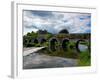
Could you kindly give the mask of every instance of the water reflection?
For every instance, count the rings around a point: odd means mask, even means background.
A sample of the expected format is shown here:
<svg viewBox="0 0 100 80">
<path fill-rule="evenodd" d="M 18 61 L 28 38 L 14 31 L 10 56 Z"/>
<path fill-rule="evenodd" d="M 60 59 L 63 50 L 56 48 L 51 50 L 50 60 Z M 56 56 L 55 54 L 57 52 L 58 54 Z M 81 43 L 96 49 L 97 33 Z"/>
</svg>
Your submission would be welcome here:
<svg viewBox="0 0 100 80">
<path fill-rule="evenodd" d="M 88 48 L 88 46 L 81 44 L 80 43 L 78 47 L 80 51 L 86 51 Z"/>
</svg>

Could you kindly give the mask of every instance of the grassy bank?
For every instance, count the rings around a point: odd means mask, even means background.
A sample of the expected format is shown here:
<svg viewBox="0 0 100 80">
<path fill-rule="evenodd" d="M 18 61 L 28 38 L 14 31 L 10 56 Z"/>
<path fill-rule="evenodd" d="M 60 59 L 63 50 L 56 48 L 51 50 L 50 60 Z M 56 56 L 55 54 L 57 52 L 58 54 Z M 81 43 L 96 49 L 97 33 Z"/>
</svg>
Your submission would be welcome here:
<svg viewBox="0 0 100 80">
<path fill-rule="evenodd" d="M 81 66 L 90 66 L 91 64 L 91 55 L 89 51 L 84 51 L 86 52 L 82 52 L 79 54 L 78 65 Z"/>
</svg>

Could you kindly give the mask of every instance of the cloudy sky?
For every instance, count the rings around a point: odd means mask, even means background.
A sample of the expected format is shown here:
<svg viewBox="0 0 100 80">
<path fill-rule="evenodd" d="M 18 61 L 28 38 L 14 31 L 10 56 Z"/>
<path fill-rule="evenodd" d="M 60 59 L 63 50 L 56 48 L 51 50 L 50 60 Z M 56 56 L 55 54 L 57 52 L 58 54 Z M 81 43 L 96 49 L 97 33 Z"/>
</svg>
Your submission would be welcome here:
<svg viewBox="0 0 100 80">
<path fill-rule="evenodd" d="M 91 31 L 91 14 L 87 13 L 77 13 L 63 12 L 47 11 L 36 11 L 28 10 L 24 10 L 23 13 L 23 21 L 24 27 L 23 25 L 24 29 L 24 35 L 28 32 L 34 31 L 35 32 L 39 30 L 39 29 L 44 30 L 46 30 L 51 33 L 55 34 L 59 32 L 59 31 L 63 29 L 67 29 L 69 32 L 70 33 L 90 33 Z"/>
</svg>

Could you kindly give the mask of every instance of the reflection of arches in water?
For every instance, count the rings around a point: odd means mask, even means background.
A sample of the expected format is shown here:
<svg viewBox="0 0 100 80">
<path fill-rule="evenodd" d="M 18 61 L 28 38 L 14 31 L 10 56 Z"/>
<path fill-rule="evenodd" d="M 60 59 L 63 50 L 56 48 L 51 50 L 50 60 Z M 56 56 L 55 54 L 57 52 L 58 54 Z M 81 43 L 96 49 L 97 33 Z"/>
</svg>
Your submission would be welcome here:
<svg viewBox="0 0 100 80">
<path fill-rule="evenodd" d="M 81 51 L 79 47 L 80 44 L 82 43 L 86 43 L 86 41 L 84 40 L 78 40 L 76 43 L 76 49 L 78 52 L 82 52 Z M 86 46 L 88 46 L 87 44 Z"/>
<path fill-rule="evenodd" d="M 34 39 L 34 41 L 33 42 L 37 44 L 38 43 L 38 39 Z"/>
<path fill-rule="evenodd" d="M 46 39 L 42 38 L 44 39 L 41 39 L 40 43 L 42 44 L 46 42 Z"/>
<path fill-rule="evenodd" d="M 51 38 L 49 42 L 49 49 L 52 51 L 56 51 L 58 47 L 58 39 L 56 38 Z"/>
<path fill-rule="evenodd" d="M 62 40 L 62 47 L 64 51 L 68 50 L 69 39 L 66 38 Z"/>
</svg>

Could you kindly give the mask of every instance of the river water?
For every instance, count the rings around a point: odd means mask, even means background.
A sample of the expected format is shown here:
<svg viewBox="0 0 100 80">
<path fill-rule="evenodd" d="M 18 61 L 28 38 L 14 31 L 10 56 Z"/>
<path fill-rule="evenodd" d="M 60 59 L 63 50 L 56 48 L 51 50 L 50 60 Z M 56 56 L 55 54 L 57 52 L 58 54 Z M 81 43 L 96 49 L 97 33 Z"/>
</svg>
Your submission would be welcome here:
<svg viewBox="0 0 100 80">
<path fill-rule="evenodd" d="M 81 44 L 79 44 L 79 50 L 82 51 L 86 51 L 88 48 L 88 46 Z"/>
</svg>

